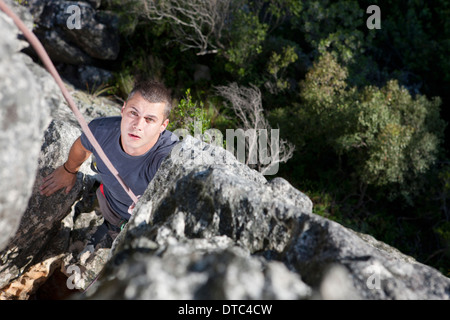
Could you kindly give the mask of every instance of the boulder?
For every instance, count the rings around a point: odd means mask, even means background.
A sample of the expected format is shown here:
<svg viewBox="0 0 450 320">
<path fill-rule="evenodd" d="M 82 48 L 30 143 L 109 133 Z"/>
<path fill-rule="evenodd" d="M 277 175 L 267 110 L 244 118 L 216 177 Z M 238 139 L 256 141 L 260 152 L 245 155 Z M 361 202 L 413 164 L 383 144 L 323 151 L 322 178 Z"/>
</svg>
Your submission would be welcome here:
<svg viewBox="0 0 450 320">
<path fill-rule="evenodd" d="M 61 191 L 49 197 L 40 195 L 39 188 L 43 177 L 49 174 L 57 167 L 65 162 L 71 145 L 80 134 L 80 129 L 62 121 L 53 121 L 45 134 L 45 141 L 41 148 L 40 156 L 37 160 L 37 173 L 33 174 L 34 182 L 30 199 L 21 219 L 17 231 L 6 247 L 0 253 L 1 264 L 0 269 L 0 288 L 22 274 L 26 268 L 39 262 L 46 250 L 46 246 L 56 234 L 59 229 L 62 219 L 68 215 L 74 202 L 80 198 L 84 187 L 90 183 L 83 174 L 86 169 L 82 169 L 78 176 L 77 183 L 68 195 Z M 65 245 L 60 249 L 65 251 Z"/>
<path fill-rule="evenodd" d="M 51 58 L 56 62 L 62 62 L 73 64 L 89 62 L 89 59 L 114 60 L 117 58 L 119 51 L 119 44 L 118 21 L 117 17 L 105 11 L 97 10 L 99 4 L 94 1 L 59 1 L 31 0 L 24 3 L 33 14 L 36 25 L 34 30 L 48 51 Z M 80 56 L 80 52 L 85 53 Z"/>
<path fill-rule="evenodd" d="M 87 1 L 71 1 L 59 0 L 55 1 L 41 0 L 27 0 L 22 5 L 32 14 L 32 21 L 31 28 L 40 40 L 63 78 L 78 88 L 92 91 L 111 80 L 113 74 L 104 66 L 117 59 L 120 49 L 120 43 L 118 17 L 109 11 L 100 9 L 101 0 Z M 25 48 L 26 53 L 33 57 L 36 57 L 35 51 Z"/>
<path fill-rule="evenodd" d="M 38 159 L 41 147 L 43 134 L 51 120 L 50 113 L 50 106 L 46 102 L 40 86 L 27 65 L 31 63 L 31 59 L 19 51 L 27 45 L 18 39 L 18 30 L 11 19 L 0 10 L 0 28 L 1 32 L 0 41 L 0 99 L 0 146 L 1 150 L 0 155 L 0 247 L 1 251 L 16 231 L 23 213 L 27 207 L 28 201 L 31 195 L 38 165 Z M 24 13 L 13 1 L 5 1 L 8 5 L 19 13 Z"/>
<path fill-rule="evenodd" d="M 78 174 L 76 184 L 69 194 L 60 191 L 49 197 L 40 195 L 39 188 L 43 178 L 66 161 L 71 146 L 81 133 L 80 127 L 67 105 L 60 96 L 58 88 L 48 73 L 40 67 L 34 64 L 28 66 L 35 81 L 42 89 L 43 98 L 46 103 L 52 107 L 50 114 L 53 119 L 44 133 L 43 139 L 39 141 L 40 148 L 38 156 L 35 160 L 37 165 L 36 171 L 28 179 L 33 182 L 29 199 L 22 212 L 14 215 L 20 217 L 20 223 L 15 233 L 0 253 L 0 290 L 7 292 L 2 298 L 24 299 L 33 294 L 39 287 L 38 283 L 44 283 L 43 279 L 49 278 L 55 269 L 60 268 L 65 275 L 68 267 L 74 263 L 72 257 L 82 251 L 89 236 L 101 222 L 100 212 L 95 213 L 94 205 L 87 206 L 85 202 L 92 198 L 87 196 L 97 182 L 96 173 L 91 170 L 91 159 L 84 163 Z M 118 115 L 121 107 L 103 99 L 96 99 L 74 89 L 67 85 L 70 89 L 75 102 L 83 113 L 87 122 L 98 116 Z M 75 215 L 80 206 L 86 207 L 82 211 L 91 214 L 88 224 L 80 227 L 80 220 L 83 215 Z M 100 269 L 92 260 L 84 261 L 94 273 L 92 279 Z M 83 229 L 83 238 L 80 242 L 74 229 Z M 13 213 L 6 212 L 4 216 L 4 222 L 14 218 Z M 18 290 L 13 289 L 26 279 L 26 289 L 22 287 Z M 21 295 L 16 295 L 16 290 Z"/>
<path fill-rule="evenodd" d="M 431 267 L 418 262 L 411 257 L 369 235 L 355 232 L 337 223 L 315 215 L 305 215 L 299 219 L 297 235 L 293 236 L 289 247 L 285 251 L 282 259 L 291 270 L 296 270 L 302 277 L 305 282 L 316 288 L 328 286 L 327 281 L 336 282 L 334 277 L 328 278 L 330 273 L 346 280 L 344 285 L 339 288 L 346 288 L 340 295 L 336 295 L 340 291 L 334 291 L 334 299 L 341 298 L 345 299 L 352 295 L 361 299 L 382 300 L 421 300 L 450 299 L 450 279 Z"/>
<path fill-rule="evenodd" d="M 18 51 L 28 45 L 19 39 L 19 32 L 13 23 L 4 13 L 0 12 L 0 29 L 2 33 L 0 44 L 0 52 L 3 57 L 0 61 L 0 99 L 3 107 L 0 113 L 0 124 L 2 132 L 0 143 L 3 151 L 0 156 L 0 288 L 10 288 L 7 297 L 24 298 L 33 290 L 13 289 L 19 283 L 29 283 L 28 287 L 36 289 L 38 287 L 34 280 L 43 278 L 42 273 L 50 274 L 68 254 L 70 227 L 73 223 L 63 223 L 63 219 L 73 212 L 75 206 L 89 191 L 96 181 L 95 174 L 90 168 L 90 161 L 84 164 L 78 175 L 76 185 L 67 196 L 61 191 L 50 197 L 40 196 L 39 189 L 42 179 L 65 161 L 72 144 L 81 133 L 80 126 L 70 110 L 54 80 L 47 71 L 37 64 L 28 56 Z M 66 84 L 80 110 L 84 113 L 86 121 L 99 116 L 116 115 L 120 114 L 120 106 L 104 98 L 93 97 L 78 91 Z M 20 14 L 29 25 L 30 17 L 25 9 L 11 1 L 7 1 L 8 6 Z M 22 292 L 19 296 L 10 292 Z"/>
<path fill-rule="evenodd" d="M 292 187 L 286 180 L 279 178 L 268 181 L 259 173 L 242 164 L 222 148 L 209 145 L 188 135 L 165 161 L 139 201 L 127 226 L 115 241 L 111 253 L 111 257 L 99 279 L 81 298 L 96 299 L 333 299 L 450 299 L 450 279 L 431 267 L 425 265 L 368 235 L 357 233 L 337 223 L 312 213 L 312 203 L 306 195 Z"/>
</svg>

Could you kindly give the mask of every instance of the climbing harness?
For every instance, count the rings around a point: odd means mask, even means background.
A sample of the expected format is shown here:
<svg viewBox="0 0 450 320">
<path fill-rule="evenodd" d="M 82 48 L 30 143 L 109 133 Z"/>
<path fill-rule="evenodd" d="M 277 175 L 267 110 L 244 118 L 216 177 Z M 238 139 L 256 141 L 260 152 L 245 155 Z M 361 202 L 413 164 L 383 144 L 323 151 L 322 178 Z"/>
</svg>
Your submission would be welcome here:
<svg viewBox="0 0 450 320">
<path fill-rule="evenodd" d="M 30 31 L 16 14 L 11 10 L 8 7 L 2 0 L 0 0 L 0 9 L 6 13 L 14 22 L 32 46 L 49 72 L 55 80 L 68 104 L 75 116 L 86 136 L 97 152 L 101 159 L 123 188 L 133 201 L 135 205 L 139 199 L 136 196 L 123 180 L 120 176 L 118 172 L 108 158 L 92 133 L 81 113 L 76 106 L 70 94 L 67 89 L 43 46 L 37 37 Z"/>
</svg>

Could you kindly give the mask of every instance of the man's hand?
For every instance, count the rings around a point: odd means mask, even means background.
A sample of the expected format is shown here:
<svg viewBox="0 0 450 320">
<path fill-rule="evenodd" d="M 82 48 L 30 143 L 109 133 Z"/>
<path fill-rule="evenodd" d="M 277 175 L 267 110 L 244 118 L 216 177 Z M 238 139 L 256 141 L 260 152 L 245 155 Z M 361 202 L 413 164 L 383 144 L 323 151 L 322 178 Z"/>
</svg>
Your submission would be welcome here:
<svg viewBox="0 0 450 320">
<path fill-rule="evenodd" d="M 55 171 L 43 179 L 43 183 L 40 187 L 40 192 L 42 195 L 49 196 L 61 189 L 65 187 L 65 192 L 67 195 L 76 183 L 77 175 L 69 172 L 64 168 L 64 165 L 61 166 L 54 170 Z M 78 171 L 83 162 L 87 160 L 91 154 L 91 152 L 84 148 L 81 142 L 81 138 L 77 138 L 73 144 L 69 152 L 69 155 L 65 164 L 70 166 L 67 168 L 74 172 Z"/>
<path fill-rule="evenodd" d="M 136 203 L 134 203 L 128 208 L 128 212 L 131 216 L 133 213 L 133 211 L 136 205 Z M 141 196 L 142 195 L 138 195 L 137 198 L 139 199 Z"/>
<path fill-rule="evenodd" d="M 65 170 L 63 166 L 60 166 L 53 172 L 49 175 L 43 179 L 43 183 L 40 187 L 40 191 L 41 195 L 49 196 L 61 189 L 65 187 L 65 193 L 68 194 L 75 184 L 77 179 L 77 175 L 69 173 Z"/>
</svg>

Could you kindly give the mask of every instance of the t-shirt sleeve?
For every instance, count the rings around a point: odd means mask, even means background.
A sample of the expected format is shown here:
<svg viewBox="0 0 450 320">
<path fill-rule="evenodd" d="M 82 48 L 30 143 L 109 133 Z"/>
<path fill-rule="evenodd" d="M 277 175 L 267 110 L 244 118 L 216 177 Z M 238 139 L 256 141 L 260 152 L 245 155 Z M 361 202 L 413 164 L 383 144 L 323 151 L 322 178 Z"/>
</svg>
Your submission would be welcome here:
<svg viewBox="0 0 450 320">
<path fill-rule="evenodd" d="M 153 174 L 155 174 L 164 160 L 169 156 L 173 148 L 179 141 L 178 137 L 174 135 L 166 130 L 164 135 L 163 138 L 162 145 L 160 145 L 155 155 L 150 169 Z"/>
<path fill-rule="evenodd" d="M 161 165 L 164 160 L 169 156 L 171 149 L 171 147 L 168 151 L 167 149 L 168 152 L 166 152 L 159 154 L 158 158 L 156 160 L 156 164 L 155 171 L 157 171 Z"/>
</svg>

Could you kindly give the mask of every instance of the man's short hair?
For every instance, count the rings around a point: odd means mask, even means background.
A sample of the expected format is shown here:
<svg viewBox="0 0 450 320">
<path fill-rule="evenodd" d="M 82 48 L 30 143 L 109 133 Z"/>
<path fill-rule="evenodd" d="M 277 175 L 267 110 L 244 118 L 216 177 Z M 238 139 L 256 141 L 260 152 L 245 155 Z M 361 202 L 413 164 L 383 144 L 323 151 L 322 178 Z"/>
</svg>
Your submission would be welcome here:
<svg viewBox="0 0 450 320">
<path fill-rule="evenodd" d="M 134 85 L 132 90 L 128 96 L 127 101 L 133 97 L 136 92 L 139 92 L 145 100 L 151 103 L 165 103 L 164 116 L 164 120 L 168 118 L 170 114 L 172 107 L 172 101 L 171 94 L 168 88 L 163 84 L 157 81 L 151 80 L 145 80 L 143 81 L 137 81 Z"/>
</svg>

